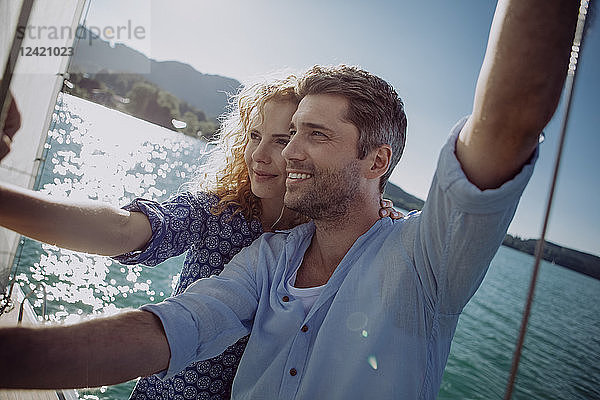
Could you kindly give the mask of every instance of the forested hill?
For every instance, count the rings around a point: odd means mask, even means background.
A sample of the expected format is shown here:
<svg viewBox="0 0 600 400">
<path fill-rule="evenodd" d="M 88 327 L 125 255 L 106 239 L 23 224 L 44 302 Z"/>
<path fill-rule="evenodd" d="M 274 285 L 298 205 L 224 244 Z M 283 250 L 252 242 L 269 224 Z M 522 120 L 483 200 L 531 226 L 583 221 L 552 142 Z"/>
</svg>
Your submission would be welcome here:
<svg viewBox="0 0 600 400">
<path fill-rule="evenodd" d="M 116 44 L 113 48 L 108 42 L 95 38 L 90 46 L 89 41 L 81 40 L 75 47 L 69 70 L 73 72 L 85 73 L 94 75 L 100 72 L 112 72 L 118 74 L 132 74 L 141 75 L 146 80 L 166 90 L 181 100 L 206 113 L 207 118 L 213 118 L 223 113 L 227 104 L 227 93 L 235 93 L 240 86 L 240 82 L 234 79 L 216 75 L 203 74 L 186 64 L 176 61 L 156 61 L 148 58 L 140 52 L 122 44 Z M 200 47 L 189 51 L 201 51 Z"/>
<path fill-rule="evenodd" d="M 544 246 L 543 259 L 598 279 L 600 279 L 600 257 L 568 248 L 546 241 Z M 395 206 L 409 211 L 414 210 L 421 210 L 424 204 L 423 200 L 411 195 L 392 183 L 388 183 L 385 192 L 384 196 L 393 201 Z M 507 234 L 502 244 L 507 246 L 535 256 L 535 250 L 538 240 L 534 239 L 523 239 Z"/>
<path fill-rule="evenodd" d="M 422 210 L 424 203 L 424 201 L 406 192 L 398 186 L 388 182 L 385 189 L 384 197 L 390 200 L 392 200 L 395 206 L 403 209 L 408 211 L 415 210 Z"/>
<path fill-rule="evenodd" d="M 561 246 L 551 242 L 545 241 L 543 251 L 543 259 L 555 263 L 598 279 L 600 279 L 600 257 Z M 507 235 L 503 242 L 504 245 L 530 254 L 534 256 L 538 240 L 534 239 L 524 239 Z"/>
</svg>

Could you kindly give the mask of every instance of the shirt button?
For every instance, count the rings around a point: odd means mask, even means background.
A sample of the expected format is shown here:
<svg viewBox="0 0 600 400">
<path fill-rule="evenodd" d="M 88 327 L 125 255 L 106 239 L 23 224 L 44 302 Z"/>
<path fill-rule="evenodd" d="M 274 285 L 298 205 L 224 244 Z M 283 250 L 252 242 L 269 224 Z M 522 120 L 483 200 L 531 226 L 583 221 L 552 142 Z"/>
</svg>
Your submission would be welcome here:
<svg viewBox="0 0 600 400">
<path fill-rule="evenodd" d="M 282 299 L 283 302 L 289 302 L 289 298 L 286 294 L 286 296 L 283 296 Z"/>
<path fill-rule="evenodd" d="M 301 329 L 302 332 L 307 332 L 308 330 L 308 329 L 307 325 L 303 325 Z"/>
<path fill-rule="evenodd" d="M 291 368 L 289 372 L 291 376 L 296 376 L 297 374 L 297 370 L 295 368 Z"/>
</svg>

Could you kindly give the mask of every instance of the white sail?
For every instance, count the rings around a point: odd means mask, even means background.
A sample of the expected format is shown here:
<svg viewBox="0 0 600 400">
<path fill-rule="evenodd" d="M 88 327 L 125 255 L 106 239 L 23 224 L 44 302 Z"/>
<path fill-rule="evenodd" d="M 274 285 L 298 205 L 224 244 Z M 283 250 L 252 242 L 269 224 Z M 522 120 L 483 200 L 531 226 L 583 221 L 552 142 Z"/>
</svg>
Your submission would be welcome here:
<svg viewBox="0 0 600 400">
<path fill-rule="evenodd" d="M 11 85 L 11 91 L 22 114 L 22 125 L 13 142 L 11 152 L 0 164 L 0 180 L 29 188 L 34 185 L 57 95 L 63 84 L 63 74 L 67 68 L 77 26 L 85 4 L 83 0 L 39 0 L 34 2 L 27 27 L 19 27 L 19 32 L 24 37 Z M 0 0 L 0 65 L 5 65 L 18 24 L 18 19 L 23 0 Z M 13 232 L 0 227 L 0 293 L 5 292 L 18 243 L 19 237 Z M 41 55 L 43 47 L 45 55 Z"/>
</svg>

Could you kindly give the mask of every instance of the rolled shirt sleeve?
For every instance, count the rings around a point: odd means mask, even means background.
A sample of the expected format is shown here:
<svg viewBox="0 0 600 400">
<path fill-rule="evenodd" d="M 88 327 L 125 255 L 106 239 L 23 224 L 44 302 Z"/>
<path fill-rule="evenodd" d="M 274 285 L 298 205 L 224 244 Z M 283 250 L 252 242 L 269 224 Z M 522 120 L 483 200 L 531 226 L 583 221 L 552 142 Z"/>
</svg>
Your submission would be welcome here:
<svg viewBox="0 0 600 400">
<path fill-rule="evenodd" d="M 455 151 L 457 138 L 466 121 L 465 118 L 454 126 L 446 143 L 441 151 L 436 172 L 421 217 L 417 237 L 413 244 L 415 259 L 432 304 L 441 307 L 439 311 L 448 314 L 459 313 L 478 288 L 492 259 L 505 236 L 507 230 L 516 210 L 520 198 L 533 172 L 535 162 L 538 156 L 538 148 L 516 176 L 496 189 L 481 190 L 469 181 L 464 173 L 456 156 Z"/>
<path fill-rule="evenodd" d="M 170 258 L 181 254 L 191 247 L 194 243 L 198 242 L 207 229 L 206 225 L 211 209 L 217 201 L 216 197 L 201 193 L 195 195 L 190 193 L 182 193 L 162 203 L 139 198 L 135 199 L 129 204 L 123 207 L 125 210 L 144 213 L 150 222 L 152 231 L 152 236 L 144 249 L 119 255 L 112 258 L 123 264 L 143 264 L 149 266 L 154 266 Z"/>
<path fill-rule="evenodd" d="M 169 368 L 158 375 L 162 378 L 167 378 L 176 374 L 192 362 L 213 357 L 220 354 L 230 345 L 250 332 L 258 304 L 259 298 L 256 286 L 256 271 L 258 243 L 245 248 L 235 256 L 219 276 L 201 279 L 190 285 L 184 293 L 165 299 L 162 303 L 145 305 L 140 308 L 155 314 L 160 318 L 165 330 L 171 353 Z"/>
</svg>

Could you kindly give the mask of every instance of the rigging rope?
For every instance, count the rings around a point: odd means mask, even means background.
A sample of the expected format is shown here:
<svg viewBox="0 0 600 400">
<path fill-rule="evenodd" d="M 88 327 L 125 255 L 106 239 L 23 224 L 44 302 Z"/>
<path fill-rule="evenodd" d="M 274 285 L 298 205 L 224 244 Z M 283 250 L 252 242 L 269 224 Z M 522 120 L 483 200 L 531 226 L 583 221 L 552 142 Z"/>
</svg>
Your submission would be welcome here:
<svg viewBox="0 0 600 400">
<path fill-rule="evenodd" d="M 510 373 L 504 398 L 504 400 L 510 400 L 511 398 L 518 369 L 529 318 L 533 301 L 534 293 L 540 266 L 548 223 L 555 190 L 566 133 L 573 96 L 577 66 L 579 55 L 582 50 L 585 30 L 586 18 L 591 0 L 581 0 L 579 12 L 567 75 L 565 91 L 566 95 L 566 104 L 559 139 L 558 150 L 555 162 L 545 213 L 541 236 L 536 245 L 535 260 L 525 308 L 523 314 L 517 343 L 513 357 Z"/>
</svg>

